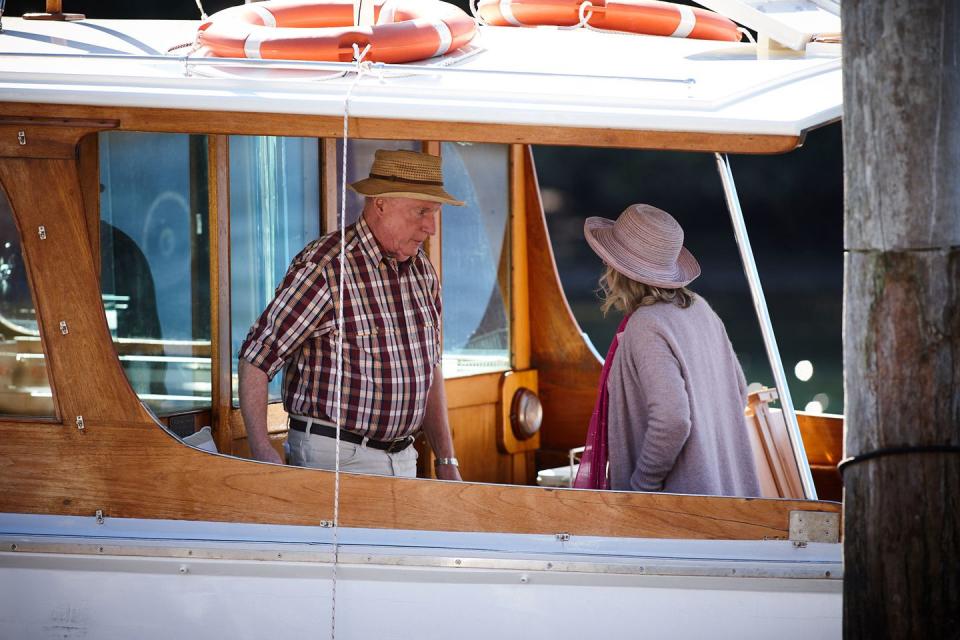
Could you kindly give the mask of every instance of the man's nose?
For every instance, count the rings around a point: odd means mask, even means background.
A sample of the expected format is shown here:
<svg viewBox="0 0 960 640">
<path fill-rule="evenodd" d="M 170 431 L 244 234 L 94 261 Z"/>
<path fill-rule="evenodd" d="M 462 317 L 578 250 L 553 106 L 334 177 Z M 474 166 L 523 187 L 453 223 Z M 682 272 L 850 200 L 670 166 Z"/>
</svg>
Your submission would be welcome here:
<svg viewBox="0 0 960 640">
<path fill-rule="evenodd" d="M 430 236 L 435 235 L 437 226 L 437 218 L 436 220 L 438 214 L 432 213 L 424 217 L 424 224 L 423 228 L 426 233 Z"/>
</svg>

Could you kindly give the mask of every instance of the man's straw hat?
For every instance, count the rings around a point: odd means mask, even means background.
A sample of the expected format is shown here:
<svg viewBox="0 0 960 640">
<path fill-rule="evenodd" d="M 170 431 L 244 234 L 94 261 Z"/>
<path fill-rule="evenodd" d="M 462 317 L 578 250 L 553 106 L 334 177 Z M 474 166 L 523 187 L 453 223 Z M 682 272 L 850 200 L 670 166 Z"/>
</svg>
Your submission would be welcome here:
<svg viewBox="0 0 960 640">
<path fill-rule="evenodd" d="M 376 151 L 369 177 L 349 185 L 356 192 L 365 196 L 404 197 L 444 203 L 459 206 L 465 204 L 444 190 L 440 157 L 429 154 L 403 150 L 385 150 L 381 149 Z"/>
<path fill-rule="evenodd" d="M 652 286 L 663 288 L 683 288 L 700 275 L 700 266 L 694 257 L 683 245 L 684 233 L 677 221 L 666 212 L 647 204 L 636 204 L 630 206 L 614 221 L 600 217 L 587 218 L 584 227 L 586 240 L 593 250 L 612 268 L 631 279 Z"/>
</svg>

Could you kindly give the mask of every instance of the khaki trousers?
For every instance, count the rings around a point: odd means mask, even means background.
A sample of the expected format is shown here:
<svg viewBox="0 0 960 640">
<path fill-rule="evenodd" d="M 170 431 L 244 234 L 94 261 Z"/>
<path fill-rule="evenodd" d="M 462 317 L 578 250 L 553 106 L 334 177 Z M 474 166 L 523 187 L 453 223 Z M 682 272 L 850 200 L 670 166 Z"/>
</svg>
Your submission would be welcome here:
<svg viewBox="0 0 960 640">
<path fill-rule="evenodd" d="M 411 445 L 401 451 L 393 453 L 340 440 L 340 471 L 347 472 L 415 478 L 418 455 L 415 447 Z M 290 429 L 285 446 L 288 464 L 305 467 L 335 470 L 336 440 L 330 437 L 314 434 L 310 434 Z"/>
</svg>

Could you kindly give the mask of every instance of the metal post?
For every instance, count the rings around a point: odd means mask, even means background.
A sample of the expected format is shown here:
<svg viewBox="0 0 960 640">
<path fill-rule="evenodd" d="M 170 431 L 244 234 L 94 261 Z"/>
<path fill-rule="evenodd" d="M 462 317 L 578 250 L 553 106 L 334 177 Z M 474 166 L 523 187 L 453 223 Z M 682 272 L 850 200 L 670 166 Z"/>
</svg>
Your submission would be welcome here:
<svg viewBox="0 0 960 640">
<path fill-rule="evenodd" d="M 716 157 L 718 169 L 724 188 L 727 204 L 744 268 L 768 357 L 772 369 L 796 463 L 798 467 L 805 497 L 813 500 L 817 499 L 817 495 L 802 439 L 786 377 L 760 281 L 745 224 L 728 157 L 717 153 Z"/>
</svg>

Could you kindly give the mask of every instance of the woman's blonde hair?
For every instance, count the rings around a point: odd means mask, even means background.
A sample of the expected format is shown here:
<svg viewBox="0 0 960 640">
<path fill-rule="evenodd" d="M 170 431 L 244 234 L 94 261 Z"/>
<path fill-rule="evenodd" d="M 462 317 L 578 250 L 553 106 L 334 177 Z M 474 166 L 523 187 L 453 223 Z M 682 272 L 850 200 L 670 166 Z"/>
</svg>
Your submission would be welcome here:
<svg viewBox="0 0 960 640">
<path fill-rule="evenodd" d="M 634 280 L 607 266 L 599 281 L 599 288 L 598 292 L 602 301 L 601 310 L 605 315 L 612 307 L 628 314 L 641 306 L 651 305 L 659 302 L 672 303 L 681 308 L 688 308 L 694 299 L 694 293 L 685 287 L 675 288 L 664 288 L 648 285 Z"/>
</svg>

